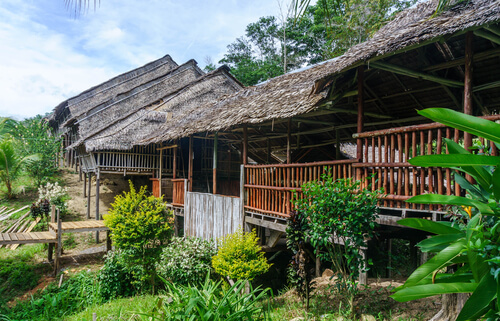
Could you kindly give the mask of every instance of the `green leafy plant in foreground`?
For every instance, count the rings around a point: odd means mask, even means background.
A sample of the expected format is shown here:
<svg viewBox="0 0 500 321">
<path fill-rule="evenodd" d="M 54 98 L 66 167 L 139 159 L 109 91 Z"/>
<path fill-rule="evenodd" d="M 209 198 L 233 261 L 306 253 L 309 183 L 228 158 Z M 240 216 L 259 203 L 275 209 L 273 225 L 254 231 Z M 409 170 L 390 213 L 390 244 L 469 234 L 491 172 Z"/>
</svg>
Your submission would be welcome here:
<svg viewBox="0 0 500 321">
<path fill-rule="evenodd" d="M 238 280 L 230 287 L 226 287 L 222 281 L 215 282 L 207 276 L 204 283 L 200 286 L 184 285 L 166 282 L 166 292 L 165 296 L 160 297 L 157 303 L 157 307 L 150 315 L 151 319 L 156 320 L 187 320 L 212 321 L 269 320 L 269 305 L 263 304 L 268 295 L 268 290 L 262 290 L 258 288 L 253 289 L 250 284 L 250 289 L 249 293 L 243 293 L 247 283 L 246 280 Z"/>
<path fill-rule="evenodd" d="M 456 172 L 455 179 L 467 192 L 467 197 L 457 196 L 429 194 L 412 197 L 409 202 L 418 203 L 445 204 L 458 207 L 454 224 L 447 222 L 436 222 L 412 218 L 400 220 L 399 224 L 436 234 L 418 244 L 422 251 L 436 253 L 429 261 L 417 268 L 404 284 L 392 297 L 399 301 L 407 301 L 441 294 L 460 293 L 472 293 L 458 316 L 456 321 L 484 319 L 493 320 L 500 318 L 498 296 L 500 289 L 500 209 L 499 205 L 500 197 L 500 157 L 485 155 L 474 155 L 453 141 L 445 139 L 450 154 L 421 156 L 410 159 L 410 163 L 416 166 L 453 168 L 469 175 L 476 181 L 474 185 Z M 418 112 L 433 120 L 500 144 L 500 125 L 490 121 L 470 116 L 451 110 L 439 108 L 433 108 Z M 446 268 L 453 266 L 457 267 L 455 272 L 442 273 Z"/>
</svg>

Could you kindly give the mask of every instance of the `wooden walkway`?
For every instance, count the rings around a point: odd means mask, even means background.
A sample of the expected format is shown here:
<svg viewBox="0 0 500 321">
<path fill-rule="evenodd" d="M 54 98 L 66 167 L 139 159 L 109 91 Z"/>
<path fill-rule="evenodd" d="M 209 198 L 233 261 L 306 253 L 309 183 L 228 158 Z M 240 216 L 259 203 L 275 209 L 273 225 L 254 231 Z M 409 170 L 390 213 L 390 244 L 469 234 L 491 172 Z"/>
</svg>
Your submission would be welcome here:
<svg viewBox="0 0 500 321">
<path fill-rule="evenodd" d="M 107 231 L 110 229 L 104 225 L 104 221 L 88 220 L 90 221 L 61 222 L 61 229 L 62 233 L 90 232 L 103 231 Z M 49 223 L 49 230 L 55 234 L 57 234 L 58 228 L 56 223 Z"/>
<path fill-rule="evenodd" d="M 0 244 L 6 245 L 7 244 L 17 244 L 38 243 L 56 243 L 57 241 L 56 234 L 49 232 L 30 232 L 28 233 L 0 233 Z"/>
</svg>

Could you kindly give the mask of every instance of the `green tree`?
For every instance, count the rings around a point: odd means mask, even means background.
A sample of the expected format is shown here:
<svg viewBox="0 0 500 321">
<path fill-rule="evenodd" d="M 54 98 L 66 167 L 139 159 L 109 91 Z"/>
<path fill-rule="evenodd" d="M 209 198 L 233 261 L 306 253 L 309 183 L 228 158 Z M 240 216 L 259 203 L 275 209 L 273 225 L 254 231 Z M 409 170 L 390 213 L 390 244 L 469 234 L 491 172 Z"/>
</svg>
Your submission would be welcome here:
<svg viewBox="0 0 500 321">
<path fill-rule="evenodd" d="M 5 186 L 7 190 L 7 197 L 11 200 L 14 196 L 13 187 L 13 183 L 19 176 L 22 172 L 25 167 L 33 161 L 38 159 L 37 155 L 20 156 L 16 151 L 14 147 L 13 139 L 4 139 L 0 141 L 0 180 Z"/>
<path fill-rule="evenodd" d="M 25 169 L 35 180 L 37 186 L 44 184 L 57 170 L 57 156 L 61 149 L 61 137 L 52 135 L 48 125 L 41 115 L 36 116 L 19 122 L 11 126 L 11 134 L 16 140 L 16 146 L 21 156 L 26 156 L 35 154 L 39 155 L 38 159 L 31 162 L 30 166 Z"/>
<path fill-rule="evenodd" d="M 459 174 L 455 174 L 455 180 L 468 192 L 465 197 L 448 195 L 428 194 L 412 197 L 408 202 L 417 203 L 444 204 L 456 207 L 452 222 L 434 222 L 422 219 L 406 219 L 398 221 L 402 225 L 422 230 L 436 235 L 417 244 L 422 251 L 436 253 L 429 261 L 417 268 L 404 284 L 392 297 L 399 301 L 407 301 L 441 294 L 464 293 L 472 293 L 457 318 L 458 321 L 483 319 L 494 320 L 500 319 L 498 294 L 500 290 L 500 157 L 496 156 L 473 154 L 452 140 L 444 139 L 450 154 L 421 156 L 410 159 L 410 163 L 416 166 L 453 168 L 472 177 L 476 183 L 471 183 Z M 452 110 L 432 108 L 418 112 L 430 119 L 500 144 L 500 125 L 493 122 L 467 115 Z"/>
<path fill-rule="evenodd" d="M 116 196 L 108 215 L 104 215 L 105 224 L 110 228 L 113 242 L 118 249 L 123 249 L 128 258 L 130 264 L 137 264 L 143 266 L 144 276 L 136 276 L 140 279 L 150 279 L 154 292 L 155 276 L 156 278 L 155 266 L 160 256 L 163 245 L 168 242 L 173 233 L 173 215 L 172 211 L 167 210 L 165 203 L 159 198 L 146 195 L 146 186 L 141 187 L 138 193 L 130 180 L 130 192 Z"/>
<path fill-rule="evenodd" d="M 332 262 L 337 276 L 336 283 L 338 292 L 342 293 L 351 312 L 353 308 L 353 300 L 358 288 L 357 283 L 361 271 L 366 271 L 365 260 L 360 250 L 366 246 L 365 239 L 373 237 L 376 223 L 377 203 L 381 190 L 372 191 L 369 185 L 363 190 L 361 181 L 355 181 L 351 179 L 335 179 L 330 175 L 323 174 L 320 180 L 308 182 L 302 186 L 303 197 L 295 197 L 295 204 L 297 209 L 308 221 L 307 238 L 317 254 Z M 325 253 L 317 251 L 325 248 Z"/>
</svg>

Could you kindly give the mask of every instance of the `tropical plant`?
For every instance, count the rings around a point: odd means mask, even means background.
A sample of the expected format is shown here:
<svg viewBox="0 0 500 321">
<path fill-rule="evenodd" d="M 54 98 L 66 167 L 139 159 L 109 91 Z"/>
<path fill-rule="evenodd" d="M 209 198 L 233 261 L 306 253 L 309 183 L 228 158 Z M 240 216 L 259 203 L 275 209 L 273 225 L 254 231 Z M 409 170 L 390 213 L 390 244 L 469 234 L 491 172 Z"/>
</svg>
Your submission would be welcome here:
<svg viewBox="0 0 500 321">
<path fill-rule="evenodd" d="M 374 236 L 374 230 L 376 225 L 378 196 L 383 192 L 379 190 L 371 191 L 370 184 L 363 190 L 362 185 L 364 181 L 348 179 L 335 179 L 329 174 L 323 174 L 320 180 L 308 182 L 302 186 L 303 197 L 295 197 L 295 203 L 297 210 L 308 219 L 308 226 L 307 237 L 317 254 L 332 262 L 337 276 L 336 283 L 338 292 L 342 293 L 350 310 L 352 311 L 354 297 L 358 289 L 357 283 L 360 273 L 367 270 L 365 259 L 360 251 L 366 246 L 365 240 Z M 325 249 L 325 252 L 320 252 L 318 248 Z"/>
<path fill-rule="evenodd" d="M 7 190 L 7 196 L 10 200 L 14 197 L 13 186 L 14 181 L 17 179 L 24 169 L 30 162 L 38 159 L 38 155 L 30 155 L 22 157 L 17 153 L 14 147 L 13 140 L 9 139 L 5 139 L 0 142 L 0 181 L 2 181 L 5 186 Z"/>
<path fill-rule="evenodd" d="M 418 244 L 422 251 L 436 253 L 429 261 L 417 268 L 404 284 L 392 297 L 399 301 L 407 301 L 434 295 L 456 293 L 472 293 L 457 318 L 458 321 L 484 319 L 492 320 L 500 317 L 500 309 L 497 296 L 500 290 L 500 179 L 500 157 L 483 154 L 473 154 L 452 140 L 444 139 L 450 154 L 419 156 L 409 160 L 414 166 L 453 168 L 472 177 L 476 183 L 471 183 L 459 174 L 455 173 L 455 179 L 467 192 L 466 196 L 428 194 L 412 197 L 408 202 L 417 203 L 444 204 L 456 207 L 453 222 L 435 222 L 422 219 L 410 218 L 398 221 L 402 225 L 422 230 L 436 235 Z M 500 124 L 451 110 L 439 108 L 432 108 L 418 112 L 430 119 L 483 138 L 500 145 Z"/>
<path fill-rule="evenodd" d="M 138 193 L 134 188 L 133 183 L 129 180 L 130 188 L 130 192 L 116 196 L 108 215 L 104 215 L 105 224 L 109 227 L 112 233 L 111 236 L 116 248 L 126 250 L 130 265 L 137 264 L 142 266 L 145 275 L 140 278 L 150 279 L 153 291 L 156 277 L 155 265 L 159 258 L 163 245 L 168 242 L 173 233 L 173 215 L 172 211 L 167 210 L 166 206 L 162 199 L 146 195 L 146 186 L 141 187 Z"/>
<path fill-rule="evenodd" d="M 141 275 L 141 265 L 132 265 L 128 264 L 127 259 L 128 259 L 126 251 L 119 249 L 109 252 L 106 256 L 104 264 L 97 274 L 97 278 L 100 284 L 100 296 L 106 301 L 114 298 L 130 296 L 138 293 L 141 287 L 140 282 L 133 276 L 137 275 Z"/>
<path fill-rule="evenodd" d="M 201 284 L 208 273 L 212 272 L 211 264 L 212 258 L 217 252 L 214 241 L 209 241 L 194 237 L 174 237 L 170 243 L 164 248 L 156 267 L 159 275 L 168 281 L 178 284 L 193 284 L 191 285 Z"/>
<path fill-rule="evenodd" d="M 268 262 L 258 243 L 258 239 L 255 230 L 249 233 L 245 233 L 240 227 L 237 231 L 224 237 L 220 242 L 217 254 L 212 258 L 212 265 L 216 273 L 233 280 L 245 279 L 249 281 L 253 280 L 255 277 L 268 271 L 271 265 Z"/>
<path fill-rule="evenodd" d="M 41 185 L 48 181 L 54 174 L 57 170 L 57 157 L 61 149 L 61 137 L 57 135 L 52 135 L 48 122 L 39 115 L 7 126 L 11 129 L 11 134 L 16 140 L 16 147 L 21 156 L 25 156 L 35 154 L 39 155 L 38 159 L 32 162 L 26 170 L 35 180 L 35 185 Z"/>
<path fill-rule="evenodd" d="M 244 293 L 244 289 L 246 285 L 246 280 L 240 280 L 230 287 L 226 287 L 221 281 L 217 282 L 213 281 L 207 276 L 204 283 L 198 286 L 176 284 L 165 281 L 166 285 L 166 292 L 165 296 L 160 298 L 155 309 L 150 315 L 153 320 L 183 320 L 232 321 L 269 320 L 269 306 L 262 302 L 268 295 L 268 290 L 254 289 L 250 287 L 249 293 Z"/>
</svg>

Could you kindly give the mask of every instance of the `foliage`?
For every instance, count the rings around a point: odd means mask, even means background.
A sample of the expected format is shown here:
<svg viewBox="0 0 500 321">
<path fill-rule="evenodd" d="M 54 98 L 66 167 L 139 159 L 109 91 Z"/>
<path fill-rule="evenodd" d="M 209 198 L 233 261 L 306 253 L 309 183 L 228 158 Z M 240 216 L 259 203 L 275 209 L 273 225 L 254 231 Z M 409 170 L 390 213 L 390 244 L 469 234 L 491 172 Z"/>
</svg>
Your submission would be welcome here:
<svg viewBox="0 0 500 321">
<path fill-rule="evenodd" d="M 309 222 L 308 238 L 315 249 L 317 255 L 325 256 L 325 253 L 319 253 L 318 248 L 325 248 L 327 259 L 332 261 L 337 274 L 337 289 L 346 295 L 348 307 L 352 309 L 352 300 L 358 288 L 357 281 L 360 271 L 366 270 L 365 261 L 359 250 L 366 245 L 364 239 L 374 237 L 377 198 L 381 190 L 372 191 L 369 184 L 364 190 L 361 185 L 369 181 L 355 181 L 351 179 L 334 179 L 331 175 L 323 174 L 321 180 L 308 182 L 302 186 L 303 198 L 296 197 L 295 205 L 298 211 L 308 218 Z"/>
<path fill-rule="evenodd" d="M 472 154 L 454 141 L 445 139 L 450 154 L 421 156 L 411 159 L 410 163 L 416 166 L 433 167 L 437 166 L 452 168 L 470 175 L 476 183 L 471 183 L 456 172 L 455 179 L 467 192 L 466 197 L 445 195 L 427 194 L 413 197 L 408 202 L 442 204 L 457 206 L 452 222 L 435 222 L 419 219 L 407 219 L 399 221 L 400 224 L 432 233 L 436 235 L 417 244 L 422 251 L 436 253 L 429 261 L 417 268 L 404 284 L 392 297 L 399 301 L 407 301 L 439 294 L 460 293 L 472 293 L 456 320 L 496 319 L 500 317 L 497 294 L 500 288 L 500 223 L 499 219 L 500 213 L 500 171 L 498 166 L 500 157 L 495 156 Z M 433 108 L 418 112 L 433 120 L 500 144 L 500 125 L 493 122 L 460 113 L 455 111 L 439 108 Z M 456 267 L 444 273 L 447 267 Z M 484 149 L 489 153 L 488 148 Z"/>
<path fill-rule="evenodd" d="M 194 285 L 202 283 L 207 274 L 211 271 L 211 262 L 212 258 L 216 253 L 215 243 L 211 241 L 206 241 L 200 238 L 188 237 L 181 238 L 179 237 L 174 237 L 171 242 L 164 248 L 159 261 L 156 266 L 159 275 L 170 282 L 180 284 L 190 284 Z"/>
<path fill-rule="evenodd" d="M 173 231 L 173 216 L 172 212 L 167 210 L 166 206 L 162 199 L 146 195 L 146 186 L 141 187 L 138 193 L 130 180 L 130 192 L 116 196 L 108 215 L 104 216 L 105 223 L 110 229 L 112 233 L 111 236 L 116 248 L 126 250 L 126 255 L 128 258 L 128 264 L 138 264 L 142 266 L 144 274 L 143 278 L 149 278 L 154 290 L 155 270 L 155 264 L 158 260 L 163 244 L 169 240 Z"/>
<path fill-rule="evenodd" d="M 257 276 L 268 271 L 271 265 L 268 262 L 260 248 L 255 230 L 249 233 L 244 233 L 241 227 L 237 231 L 224 237 L 220 242 L 217 254 L 212 258 L 212 265 L 216 273 L 234 280 L 245 279 L 251 281 Z"/>
<path fill-rule="evenodd" d="M 293 18 L 288 17 L 281 22 L 274 16 L 261 17 L 258 21 L 247 26 L 245 36 L 239 38 L 227 47 L 228 51 L 219 63 L 228 64 L 232 69 L 232 73 L 245 85 L 253 85 L 270 78 L 278 76 L 292 70 L 300 68 L 306 65 L 316 63 L 325 59 L 325 44 L 326 34 L 322 24 L 316 24 L 314 13 L 314 7 L 311 7 L 300 21 L 296 23 Z"/>
<path fill-rule="evenodd" d="M 0 181 L 2 181 L 5 186 L 7 190 L 7 196 L 10 200 L 14 197 L 14 193 L 12 187 L 13 182 L 15 181 L 22 172 L 23 169 L 31 162 L 39 158 L 35 155 L 30 155 L 22 157 L 16 151 L 14 147 L 14 141 L 11 139 L 5 139 L 0 142 Z"/>
<path fill-rule="evenodd" d="M 297 291 L 301 298 L 306 300 L 306 309 L 309 309 L 309 294 L 311 290 L 311 282 L 313 275 L 311 268 L 311 251 L 309 243 L 307 241 L 307 235 L 309 228 L 309 223 L 307 217 L 302 212 L 292 211 L 287 221 L 287 226 L 286 230 L 287 236 L 287 247 L 294 253 L 288 272 L 289 283 L 297 289 Z"/>
<path fill-rule="evenodd" d="M 158 302 L 158 308 L 151 313 L 151 317 L 156 320 L 198 320 L 202 321 L 207 320 L 214 321 L 223 320 L 228 321 L 232 320 L 236 321 L 245 320 L 269 320 L 269 309 L 265 305 L 261 305 L 261 301 L 267 298 L 268 290 L 255 289 L 251 288 L 249 294 L 244 294 L 244 289 L 246 285 L 246 280 L 239 280 L 232 286 L 228 288 L 223 285 L 222 281 L 216 282 L 212 280 L 207 276 L 204 283 L 201 286 L 183 285 L 166 282 L 166 293 L 165 297 L 160 298 Z"/>
<path fill-rule="evenodd" d="M 57 157 L 61 150 L 61 137 L 52 134 L 47 122 L 39 115 L 32 118 L 29 118 L 19 122 L 12 127 L 11 135 L 16 139 L 16 146 L 21 156 L 26 156 L 35 154 L 40 156 L 34 160 L 26 170 L 36 180 L 36 185 L 40 185 L 48 181 L 54 174 L 57 170 Z"/>
<path fill-rule="evenodd" d="M 118 249 L 118 250 L 108 252 L 103 266 L 97 275 L 97 278 L 100 284 L 100 295 L 104 300 L 108 300 L 120 297 L 132 296 L 139 292 L 140 288 L 140 281 L 139 283 L 134 275 L 141 275 L 142 273 L 140 265 L 129 265 L 127 261 L 127 254 L 122 250 Z"/>
<path fill-rule="evenodd" d="M 101 303 L 101 299 L 98 295 L 99 291 L 98 288 L 99 284 L 92 273 L 82 272 L 62 283 L 60 288 L 56 282 L 51 283 L 42 291 L 38 291 L 30 300 L 18 302 L 11 309 L 5 308 L 0 312 L 12 320 L 49 320 L 60 319 L 63 317 L 79 311 L 88 306 Z"/>
</svg>

